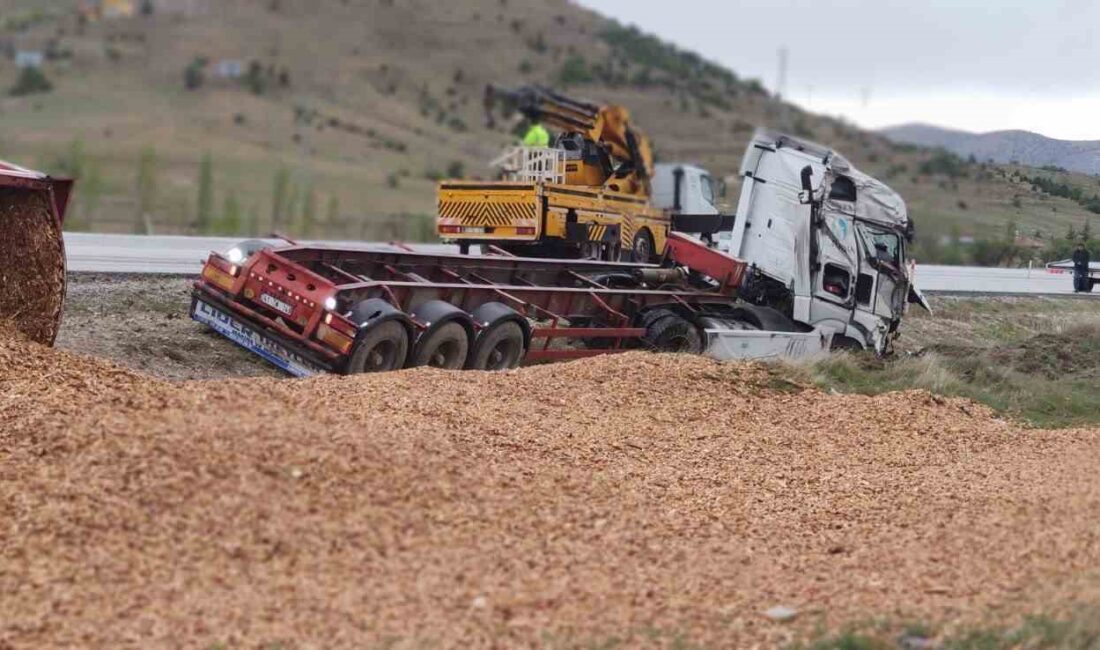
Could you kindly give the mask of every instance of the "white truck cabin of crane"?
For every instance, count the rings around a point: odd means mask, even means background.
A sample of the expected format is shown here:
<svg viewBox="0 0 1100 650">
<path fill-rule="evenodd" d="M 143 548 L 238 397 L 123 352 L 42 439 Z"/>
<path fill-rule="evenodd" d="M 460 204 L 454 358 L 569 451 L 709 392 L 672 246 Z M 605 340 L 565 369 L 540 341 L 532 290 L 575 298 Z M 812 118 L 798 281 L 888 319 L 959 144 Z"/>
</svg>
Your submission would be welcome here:
<svg viewBox="0 0 1100 650">
<path fill-rule="evenodd" d="M 680 215 L 714 216 L 720 213 L 716 205 L 714 181 L 708 171 L 698 166 L 680 163 L 660 163 L 655 165 L 652 180 L 652 201 L 655 206 Z"/>
</svg>

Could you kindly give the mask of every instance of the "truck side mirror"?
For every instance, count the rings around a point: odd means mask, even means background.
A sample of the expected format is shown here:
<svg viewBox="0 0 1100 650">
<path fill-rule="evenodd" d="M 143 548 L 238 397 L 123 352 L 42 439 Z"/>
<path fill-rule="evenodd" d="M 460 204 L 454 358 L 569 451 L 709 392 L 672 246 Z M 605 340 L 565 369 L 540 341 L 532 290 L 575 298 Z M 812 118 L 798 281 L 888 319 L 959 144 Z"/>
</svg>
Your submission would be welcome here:
<svg viewBox="0 0 1100 650">
<path fill-rule="evenodd" d="M 813 202 L 814 198 L 813 194 L 812 177 L 813 170 L 811 166 L 807 165 L 801 169 L 801 181 L 802 191 L 799 195 L 799 201 L 803 204 L 808 204 Z"/>
</svg>

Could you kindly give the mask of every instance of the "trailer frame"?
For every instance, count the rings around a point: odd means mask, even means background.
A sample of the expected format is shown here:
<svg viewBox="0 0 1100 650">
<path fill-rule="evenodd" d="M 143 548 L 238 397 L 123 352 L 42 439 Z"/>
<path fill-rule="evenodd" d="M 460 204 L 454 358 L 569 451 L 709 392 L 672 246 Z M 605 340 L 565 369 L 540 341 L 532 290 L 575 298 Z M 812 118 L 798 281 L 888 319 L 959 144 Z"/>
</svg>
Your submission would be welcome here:
<svg viewBox="0 0 1100 650">
<path fill-rule="evenodd" d="M 380 300 L 397 311 L 395 316 L 408 330 L 410 347 L 434 324 L 417 312 L 429 304 L 445 303 L 455 309 L 453 316 L 469 328 L 472 344 L 488 326 L 472 316 L 486 303 L 502 304 L 525 323 L 525 363 L 574 359 L 646 347 L 644 313 L 659 308 L 690 318 L 703 314 L 722 314 L 736 306 L 738 289 L 748 266 L 687 236 L 675 234 L 663 264 L 526 258 L 503 255 L 476 256 L 396 250 L 296 246 L 260 249 L 236 264 L 220 253 L 211 254 L 193 290 L 191 317 L 297 376 L 323 370 L 344 373 L 354 345 L 371 322 L 354 322 L 354 306 Z M 567 347 L 555 344 L 563 339 L 582 345 Z"/>
</svg>

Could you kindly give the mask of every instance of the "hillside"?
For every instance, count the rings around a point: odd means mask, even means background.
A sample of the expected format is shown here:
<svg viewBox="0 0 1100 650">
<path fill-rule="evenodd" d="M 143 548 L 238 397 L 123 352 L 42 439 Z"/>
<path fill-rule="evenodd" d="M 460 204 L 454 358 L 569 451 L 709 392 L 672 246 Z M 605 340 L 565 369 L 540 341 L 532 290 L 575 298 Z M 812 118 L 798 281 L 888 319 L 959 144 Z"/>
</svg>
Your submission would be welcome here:
<svg viewBox="0 0 1100 650">
<path fill-rule="evenodd" d="M 1100 174 L 1100 141 L 1071 141 L 1049 138 L 1036 133 L 1018 130 L 1001 131 L 978 134 L 921 124 L 910 124 L 882 129 L 880 133 L 897 142 L 933 148 L 942 148 L 964 157 L 972 156 L 978 160 L 1009 164 L 1019 164 L 1035 167 L 1055 167 L 1086 174 Z"/>
<path fill-rule="evenodd" d="M 738 189 L 735 175 L 744 146 L 756 125 L 776 127 L 834 146 L 859 166 L 891 183 L 907 200 L 917 222 L 923 259 L 935 259 L 941 242 L 954 236 L 999 237 L 1010 227 L 1052 235 L 1083 226 L 1090 213 L 1073 199 L 1044 195 L 1000 168 L 953 160 L 775 102 L 760 84 L 564 0 L 456 0 L 445 4 L 423 0 L 150 0 L 151 14 L 104 21 L 81 21 L 74 0 L 0 0 L 0 51 L 11 55 L 0 60 L 0 156 L 82 179 L 68 228 L 104 231 L 263 233 L 276 229 L 302 236 L 416 240 L 431 236 L 435 181 L 442 176 L 488 176 L 487 164 L 514 136 L 484 127 L 481 98 L 485 84 L 547 83 L 581 97 L 626 104 L 653 140 L 660 158 L 696 161 L 731 179 L 727 200 L 732 203 Z M 21 73 L 12 61 L 17 50 L 45 53 L 42 71 L 52 91 L 11 97 Z M 243 73 L 238 79 L 219 76 L 236 68 Z"/>
</svg>

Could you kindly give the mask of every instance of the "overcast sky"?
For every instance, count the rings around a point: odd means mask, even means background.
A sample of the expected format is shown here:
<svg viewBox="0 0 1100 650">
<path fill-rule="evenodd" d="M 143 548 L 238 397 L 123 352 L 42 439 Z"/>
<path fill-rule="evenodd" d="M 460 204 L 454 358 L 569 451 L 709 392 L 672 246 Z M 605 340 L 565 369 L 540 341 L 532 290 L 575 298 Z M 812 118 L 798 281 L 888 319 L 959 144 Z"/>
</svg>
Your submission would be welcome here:
<svg viewBox="0 0 1100 650">
<path fill-rule="evenodd" d="M 741 76 L 758 78 L 775 91 L 779 79 L 778 49 L 788 49 L 787 97 L 810 110 L 844 117 L 868 128 L 918 121 L 980 132 L 1004 129 L 1027 129 L 1062 139 L 1100 139 L 1100 0 L 676 0 L 579 0 L 580 4 L 639 27 L 730 67 Z"/>
</svg>

